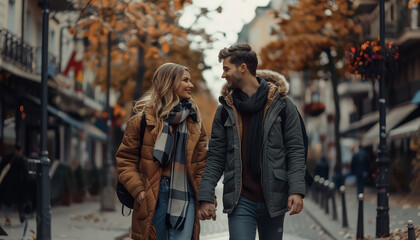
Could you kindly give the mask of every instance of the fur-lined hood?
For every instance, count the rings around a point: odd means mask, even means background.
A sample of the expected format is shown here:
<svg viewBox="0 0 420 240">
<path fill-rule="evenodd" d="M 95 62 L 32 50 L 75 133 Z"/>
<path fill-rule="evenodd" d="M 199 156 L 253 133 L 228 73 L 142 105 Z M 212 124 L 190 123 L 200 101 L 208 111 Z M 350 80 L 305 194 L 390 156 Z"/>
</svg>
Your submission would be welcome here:
<svg viewBox="0 0 420 240">
<path fill-rule="evenodd" d="M 285 98 L 289 91 L 289 84 L 283 75 L 277 72 L 271 70 L 267 70 L 266 69 L 262 70 L 257 70 L 256 75 L 257 77 L 261 77 L 269 83 L 270 90 L 269 88 L 269 94 L 268 99 L 274 98 L 274 97 L 277 93 L 280 94 L 280 98 Z M 231 100 L 232 89 L 228 89 L 227 84 L 224 84 L 224 85 L 221 92 L 222 97 L 226 99 L 228 102 L 232 102 L 228 100 Z"/>
</svg>

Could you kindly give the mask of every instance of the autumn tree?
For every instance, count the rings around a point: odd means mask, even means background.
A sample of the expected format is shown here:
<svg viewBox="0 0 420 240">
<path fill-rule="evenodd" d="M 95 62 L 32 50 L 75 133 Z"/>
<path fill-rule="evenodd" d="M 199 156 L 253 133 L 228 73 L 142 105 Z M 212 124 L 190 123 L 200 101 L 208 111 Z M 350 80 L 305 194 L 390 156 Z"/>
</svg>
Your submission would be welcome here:
<svg viewBox="0 0 420 240">
<path fill-rule="evenodd" d="M 339 126 L 340 122 L 340 112 L 339 99 L 337 88 L 340 78 L 346 71 L 345 62 L 345 53 L 351 44 L 358 40 L 357 36 L 361 31 L 360 27 L 353 22 L 352 17 L 354 14 L 349 5 L 347 0 L 301 0 L 294 6 L 289 6 L 289 19 L 281 19 L 282 14 L 277 11 L 271 11 L 275 18 L 279 20 L 280 31 L 278 40 L 267 45 L 261 52 L 261 58 L 263 67 L 275 70 L 284 73 L 291 71 L 309 71 L 314 76 L 321 70 L 329 72 L 332 85 L 335 107 L 334 129 L 335 135 L 336 163 L 333 171 L 338 178 L 339 183 L 342 183 L 342 167 Z M 320 60 L 322 54 L 327 56 L 329 62 L 323 65 Z M 274 30 L 272 34 L 278 34 Z"/>
<path fill-rule="evenodd" d="M 191 73 L 196 93 L 206 89 L 205 83 L 198 66 L 203 66 L 202 51 L 189 49 L 190 42 L 186 36 L 191 35 L 200 35 L 204 41 L 210 41 L 210 37 L 202 30 L 184 29 L 177 23 L 185 4 L 191 3 L 191 0 L 176 0 L 170 1 L 164 0 L 128 1 L 122 0 L 75 0 L 74 5 L 80 12 L 80 16 L 75 27 L 69 30 L 75 34 L 82 35 L 86 41 L 84 59 L 88 67 L 96 73 L 95 83 L 106 89 L 107 69 L 106 69 L 108 46 L 108 37 L 110 33 L 111 41 L 111 86 L 121 93 L 119 103 L 131 102 L 141 96 L 143 89 L 150 86 L 152 75 L 156 68 L 165 62 L 174 62 L 185 65 L 191 68 Z M 214 101 L 213 108 L 217 105 Z"/>
<path fill-rule="evenodd" d="M 80 16 L 76 24 L 86 40 L 86 46 L 84 58 L 90 68 L 97 73 L 96 83 L 105 87 L 106 83 L 106 68 L 108 40 L 108 34 L 111 34 L 111 61 L 112 65 L 111 74 L 111 84 L 115 89 L 120 89 L 122 85 L 132 86 L 133 83 L 129 83 L 130 79 L 137 77 L 135 89 L 140 92 L 142 80 L 148 66 L 156 65 L 155 62 L 161 62 L 169 55 L 174 55 L 177 49 L 181 48 L 192 56 L 197 55 L 192 50 L 182 47 L 190 45 L 186 34 L 203 34 L 205 31 L 188 31 L 179 26 L 178 19 L 185 3 L 191 3 L 191 1 L 179 0 L 170 1 L 164 0 L 134 1 L 112 0 L 83 0 L 75 2 L 76 8 L 80 10 Z M 203 57 L 194 57 L 190 62 L 194 61 L 194 68 L 201 61 Z M 69 31 L 77 32 L 76 27 Z M 139 93 L 135 93 L 138 98 Z"/>
</svg>

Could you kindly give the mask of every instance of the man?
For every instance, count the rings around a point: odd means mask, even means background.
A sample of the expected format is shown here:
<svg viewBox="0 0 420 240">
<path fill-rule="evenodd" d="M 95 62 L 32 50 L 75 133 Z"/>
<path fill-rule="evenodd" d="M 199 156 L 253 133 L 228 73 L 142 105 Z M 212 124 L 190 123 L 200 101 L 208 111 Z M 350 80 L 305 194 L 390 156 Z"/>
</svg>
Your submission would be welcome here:
<svg viewBox="0 0 420 240">
<path fill-rule="evenodd" d="M 356 176 L 357 190 L 357 194 L 363 193 L 364 191 L 365 182 L 368 175 L 369 163 L 369 157 L 367 152 L 364 148 L 360 147 L 360 143 L 358 141 L 355 145 L 354 150 L 354 154 L 352 158 L 351 165 L 351 172 Z"/>
<path fill-rule="evenodd" d="M 224 173 L 223 212 L 228 214 L 228 219 L 230 239 L 254 240 L 257 226 L 260 239 L 282 239 L 284 216 L 287 211 L 291 211 L 290 215 L 298 214 L 303 208 L 303 200 L 305 189 L 305 171 L 304 148 L 300 120 L 295 106 L 286 96 L 288 89 L 288 83 L 280 74 L 270 71 L 262 71 L 262 77 L 257 76 L 257 70 L 258 60 L 256 54 L 248 44 L 243 43 L 222 49 L 219 53 L 219 61 L 223 61 L 223 77 L 228 82 L 222 92 L 223 96 L 219 98 L 220 104 L 214 118 L 209 146 L 208 159 L 204 172 L 198 196 L 200 203 L 199 218 L 204 219 L 216 218 L 214 199 L 215 186 Z M 282 131 L 280 112 L 284 107 L 287 112 L 283 131 Z"/>
<path fill-rule="evenodd" d="M 3 177 L 2 181 L 0 183 L 0 194 L 1 204 L 5 205 L 5 216 L 6 218 L 5 225 L 11 225 L 11 222 L 8 216 L 8 207 L 11 207 L 12 205 L 16 205 L 18 209 L 21 223 L 25 220 L 25 211 L 24 207 L 28 200 L 27 195 L 28 189 L 26 188 L 27 184 L 28 175 L 27 162 L 26 158 L 22 154 L 22 149 L 20 145 L 16 143 L 14 153 L 7 156 L 6 155 L 4 159 L 0 164 L 0 172 Z"/>
</svg>

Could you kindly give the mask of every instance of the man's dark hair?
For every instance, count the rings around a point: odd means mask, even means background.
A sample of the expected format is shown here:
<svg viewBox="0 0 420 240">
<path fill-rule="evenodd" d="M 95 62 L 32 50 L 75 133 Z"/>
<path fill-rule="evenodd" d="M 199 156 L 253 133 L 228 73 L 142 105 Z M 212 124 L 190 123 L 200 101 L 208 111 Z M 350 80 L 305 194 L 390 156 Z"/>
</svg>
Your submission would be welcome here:
<svg viewBox="0 0 420 240">
<path fill-rule="evenodd" d="M 249 44 L 245 43 L 240 43 L 232 46 L 228 48 L 224 48 L 219 51 L 218 59 L 219 57 L 219 62 L 229 57 L 230 57 L 230 63 L 237 65 L 235 66 L 237 67 L 243 63 L 245 63 L 250 73 L 254 76 L 256 76 L 256 71 L 258 64 L 258 60 L 256 52 L 252 50 L 252 48 Z"/>
</svg>

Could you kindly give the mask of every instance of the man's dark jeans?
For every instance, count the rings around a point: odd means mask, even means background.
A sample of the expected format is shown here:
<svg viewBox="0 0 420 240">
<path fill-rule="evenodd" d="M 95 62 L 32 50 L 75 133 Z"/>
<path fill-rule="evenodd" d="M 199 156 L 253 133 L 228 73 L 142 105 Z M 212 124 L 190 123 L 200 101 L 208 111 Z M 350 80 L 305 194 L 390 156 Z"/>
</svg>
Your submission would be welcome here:
<svg viewBox="0 0 420 240">
<path fill-rule="evenodd" d="M 257 227 L 258 227 L 259 239 L 264 240 L 282 240 L 283 232 L 284 214 L 275 218 L 271 218 L 267 209 L 265 202 L 254 202 L 242 196 L 241 196 L 236 207 L 232 213 L 228 215 L 230 240 L 255 240 Z"/>
</svg>

